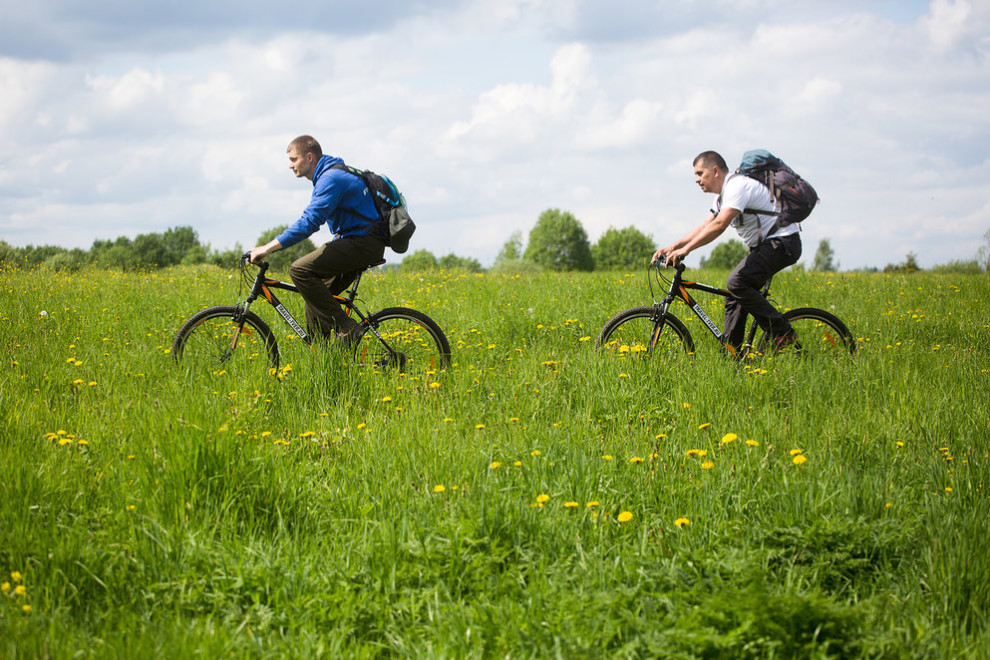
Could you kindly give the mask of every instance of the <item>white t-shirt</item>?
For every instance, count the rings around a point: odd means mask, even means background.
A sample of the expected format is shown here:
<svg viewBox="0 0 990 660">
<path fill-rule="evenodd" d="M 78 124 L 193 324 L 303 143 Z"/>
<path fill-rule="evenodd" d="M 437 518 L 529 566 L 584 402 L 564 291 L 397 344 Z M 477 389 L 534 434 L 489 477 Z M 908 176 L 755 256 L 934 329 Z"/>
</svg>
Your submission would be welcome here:
<svg viewBox="0 0 990 660">
<path fill-rule="evenodd" d="M 732 208 L 741 212 L 731 223 L 747 246 L 752 248 L 757 246 L 762 235 L 763 240 L 774 237 L 782 237 L 796 233 L 799 229 L 797 223 L 778 228 L 770 237 L 767 233 L 779 219 L 776 215 L 753 213 L 743 213 L 746 209 L 774 211 L 779 211 L 779 207 L 774 203 L 769 189 L 759 181 L 743 175 L 729 175 L 724 182 L 722 192 L 716 202 L 715 215 L 723 208 Z"/>
</svg>

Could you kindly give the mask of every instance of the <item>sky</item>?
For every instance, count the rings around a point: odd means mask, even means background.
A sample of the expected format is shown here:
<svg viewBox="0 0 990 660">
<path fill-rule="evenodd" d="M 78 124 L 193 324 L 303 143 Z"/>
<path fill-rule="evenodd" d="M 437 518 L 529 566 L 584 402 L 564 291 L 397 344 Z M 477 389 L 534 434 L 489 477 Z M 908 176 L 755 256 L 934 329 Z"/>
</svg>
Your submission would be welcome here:
<svg viewBox="0 0 990 660">
<path fill-rule="evenodd" d="M 922 267 L 974 258 L 990 227 L 990 6 L 989 0 L 624 0 L 346 0 L 219 0 L 140 2 L 116 0 L 0 0 L 0 238 L 8 243 L 90 248 L 94 241 L 191 226 L 211 248 L 253 247 L 265 230 L 295 221 L 310 199 L 311 183 L 292 176 L 285 151 L 292 138 L 307 133 L 351 165 L 386 173 L 400 185 L 418 227 L 410 249 L 475 258 L 487 267 L 516 230 L 526 238 L 543 210 L 556 207 L 578 217 L 593 244 L 607 228 L 632 226 L 668 246 L 704 219 L 713 200 L 695 185 L 691 163 L 699 152 L 714 148 L 734 167 L 748 148 L 770 149 L 814 185 L 823 201 L 803 225 L 804 261 L 810 264 L 821 240 L 828 240 L 840 269 L 882 267 L 914 255 Z M 688 257 L 689 266 L 708 253 L 718 241 Z M 331 239 L 325 227 L 311 238 L 318 243 Z"/>
</svg>

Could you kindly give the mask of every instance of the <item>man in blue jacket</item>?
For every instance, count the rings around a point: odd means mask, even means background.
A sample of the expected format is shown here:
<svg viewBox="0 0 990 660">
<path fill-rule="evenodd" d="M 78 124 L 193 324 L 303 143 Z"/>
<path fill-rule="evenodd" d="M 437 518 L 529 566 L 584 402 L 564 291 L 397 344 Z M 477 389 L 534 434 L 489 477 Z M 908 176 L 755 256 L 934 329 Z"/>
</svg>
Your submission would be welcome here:
<svg viewBox="0 0 990 660">
<path fill-rule="evenodd" d="M 337 331 L 339 341 L 352 343 L 359 339 L 357 322 L 348 316 L 333 296 L 342 292 L 349 285 L 360 270 L 382 260 L 386 246 L 382 225 L 371 194 L 360 177 L 333 166 L 344 163 L 341 159 L 324 155 L 318 142 L 310 136 L 300 136 L 290 143 L 287 150 L 291 168 L 297 177 L 310 179 L 314 185 L 311 201 L 300 217 L 285 231 L 268 244 L 250 250 L 250 261 L 256 262 L 272 252 L 292 246 L 313 234 L 325 223 L 334 235 L 334 239 L 295 261 L 290 268 L 289 274 L 305 301 L 307 326 L 312 336 L 329 338 L 332 331 Z"/>
</svg>

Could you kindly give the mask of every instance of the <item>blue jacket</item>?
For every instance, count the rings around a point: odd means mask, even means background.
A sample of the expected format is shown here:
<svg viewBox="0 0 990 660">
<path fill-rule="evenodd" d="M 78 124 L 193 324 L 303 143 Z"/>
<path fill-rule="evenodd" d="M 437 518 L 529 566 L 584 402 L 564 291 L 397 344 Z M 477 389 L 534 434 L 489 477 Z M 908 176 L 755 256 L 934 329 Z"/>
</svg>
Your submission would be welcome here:
<svg viewBox="0 0 990 660">
<path fill-rule="evenodd" d="M 291 246 L 311 236 L 325 223 L 336 238 L 365 235 L 372 229 L 372 221 L 367 218 L 379 218 L 370 193 L 361 178 L 340 169 L 332 169 L 333 165 L 344 162 L 339 158 L 323 155 L 315 166 L 313 180 L 313 191 L 310 203 L 299 218 L 285 231 L 276 238 L 283 248 Z"/>
</svg>

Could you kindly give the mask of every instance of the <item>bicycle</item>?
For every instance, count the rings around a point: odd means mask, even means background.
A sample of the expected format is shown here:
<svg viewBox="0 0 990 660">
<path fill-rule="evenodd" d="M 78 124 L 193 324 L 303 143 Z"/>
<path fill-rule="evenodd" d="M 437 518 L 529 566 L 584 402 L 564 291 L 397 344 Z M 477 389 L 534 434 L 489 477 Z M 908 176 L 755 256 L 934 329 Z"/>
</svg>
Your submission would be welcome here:
<svg viewBox="0 0 990 660">
<path fill-rule="evenodd" d="M 719 343 L 724 351 L 741 359 L 753 354 L 782 353 L 794 353 L 806 357 L 831 354 L 836 355 L 853 354 L 856 349 L 855 339 L 842 321 L 830 312 L 812 307 L 806 307 L 788 310 L 782 314 L 791 324 L 797 335 L 796 341 L 778 347 L 765 330 L 754 345 L 759 325 L 752 320 L 744 344 L 738 352 L 728 345 L 721 330 L 688 291 L 698 291 L 726 298 L 734 297 L 728 290 L 693 281 L 683 279 L 684 264 L 677 264 L 673 278 L 666 278 L 659 262 L 653 265 L 656 273 L 649 278 L 651 295 L 655 301 L 654 284 L 667 283 L 666 297 L 650 306 L 633 307 L 618 313 L 605 324 L 596 341 L 596 347 L 601 351 L 622 356 L 641 354 L 664 359 L 675 359 L 681 356 L 695 354 L 695 345 L 687 326 L 668 310 L 675 300 L 680 300 L 687 305 Z M 760 291 L 765 298 L 769 298 L 771 277 Z"/>
<path fill-rule="evenodd" d="M 242 301 L 232 305 L 211 306 L 192 315 L 177 332 L 170 351 L 174 361 L 191 372 L 232 373 L 266 372 L 279 375 L 280 352 L 275 336 L 267 323 L 249 308 L 259 297 L 268 302 L 298 337 L 313 350 L 312 338 L 276 296 L 274 290 L 299 293 L 295 285 L 268 277 L 269 264 L 264 261 L 252 264 L 246 253 L 239 261 L 242 292 L 249 284 L 249 293 Z M 422 312 L 404 307 L 389 307 L 373 313 L 362 308 L 363 301 L 358 298 L 358 286 L 367 269 L 386 263 L 382 260 L 359 271 L 344 295 L 334 295 L 348 315 L 357 316 L 361 338 L 345 351 L 354 357 L 358 366 L 371 366 L 381 370 L 424 375 L 448 367 L 452 361 L 449 341 L 438 324 Z M 258 270 L 252 281 L 249 265 L 255 265 Z"/>
</svg>

